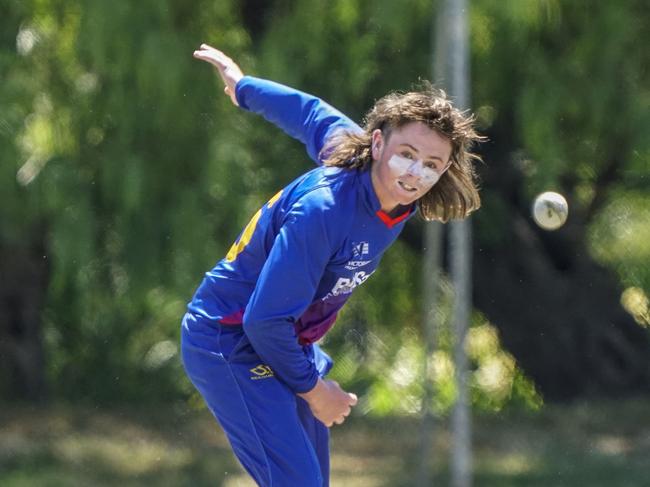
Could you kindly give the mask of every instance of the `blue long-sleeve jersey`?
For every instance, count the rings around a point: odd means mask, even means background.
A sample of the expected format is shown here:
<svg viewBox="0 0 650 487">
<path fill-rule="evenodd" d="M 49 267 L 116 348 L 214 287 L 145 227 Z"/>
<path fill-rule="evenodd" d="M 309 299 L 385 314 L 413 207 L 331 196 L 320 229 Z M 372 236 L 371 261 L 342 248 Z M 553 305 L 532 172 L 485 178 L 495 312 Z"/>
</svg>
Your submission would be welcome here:
<svg viewBox="0 0 650 487">
<path fill-rule="evenodd" d="M 371 181 L 370 169 L 362 170 L 320 166 L 298 178 L 276 194 L 255 214 L 226 255 L 205 277 L 188 306 L 190 312 L 219 326 L 243 326 L 245 337 L 255 351 L 294 392 L 306 392 L 315 386 L 318 376 L 315 366 L 306 356 L 304 348 L 321 338 L 334 323 L 337 313 L 357 286 L 364 282 L 375 270 L 384 252 L 400 233 L 406 219 L 414 214 L 414 207 L 394 219 L 382 211 Z M 236 94 L 240 107 L 259 114 L 305 144 L 310 157 L 317 163 L 324 144 L 339 130 L 360 131 L 360 127 L 344 115 L 318 98 L 276 83 L 246 76 L 237 84 Z"/>
</svg>

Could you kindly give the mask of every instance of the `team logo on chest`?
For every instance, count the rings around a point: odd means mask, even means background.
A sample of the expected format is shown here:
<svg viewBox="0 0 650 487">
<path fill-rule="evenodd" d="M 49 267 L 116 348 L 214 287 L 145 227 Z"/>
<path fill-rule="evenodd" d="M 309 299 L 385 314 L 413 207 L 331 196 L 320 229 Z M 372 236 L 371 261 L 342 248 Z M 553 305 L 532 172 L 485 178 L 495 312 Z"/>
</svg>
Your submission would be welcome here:
<svg viewBox="0 0 650 487">
<path fill-rule="evenodd" d="M 352 260 L 348 261 L 345 266 L 346 269 L 351 270 L 364 266 L 371 262 L 368 258 L 370 252 L 369 248 L 369 244 L 366 240 L 361 242 L 352 242 L 352 252 L 353 256 Z"/>
<path fill-rule="evenodd" d="M 361 241 L 363 242 L 353 242 L 352 244 L 352 248 L 353 256 L 356 258 L 360 258 L 364 256 L 369 254 L 369 243 L 365 241 Z"/>
</svg>

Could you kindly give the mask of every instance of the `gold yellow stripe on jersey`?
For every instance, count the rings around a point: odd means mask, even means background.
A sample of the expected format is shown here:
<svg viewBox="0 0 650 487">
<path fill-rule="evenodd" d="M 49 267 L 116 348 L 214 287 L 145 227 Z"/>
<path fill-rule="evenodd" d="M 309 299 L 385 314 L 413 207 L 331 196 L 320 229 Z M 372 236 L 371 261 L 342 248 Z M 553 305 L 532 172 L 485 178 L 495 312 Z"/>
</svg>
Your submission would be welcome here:
<svg viewBox="0 0 650 487">
<path fill-rule="evenodd" d="M 249 222 L 242 233 L 240 238 L 231 247 L 226 256 L 225 260 L 228 262 L 233 262 L 242 251 L 243 251 L 250 241 L 260 219 L 263 207 L 262 206 L 255 214 Z M 282 193 L 282 189 L 267 202 L 266 207 L 270 208 L 278 201 Z"/>
</svg>

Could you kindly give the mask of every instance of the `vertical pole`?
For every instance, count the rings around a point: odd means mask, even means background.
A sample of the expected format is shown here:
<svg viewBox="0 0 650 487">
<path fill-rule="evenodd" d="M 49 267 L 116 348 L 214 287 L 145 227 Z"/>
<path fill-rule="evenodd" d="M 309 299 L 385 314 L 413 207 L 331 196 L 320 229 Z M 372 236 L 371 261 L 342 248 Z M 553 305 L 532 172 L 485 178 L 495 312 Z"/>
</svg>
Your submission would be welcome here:
<svg viewBox="0 0 650 487">
<path fill-rule="evenodd" d="M 435 419 L 432 409 L 434 386 L 429 365 L 436 345 L 437 335 L 440 325 L 440 315 L 437 311 L 439 300 L 439 283 L 441 275 L 442 244 L 443 228 L 439 222 L 430 222 L 425 224 L 424 231 L 424 252 L 422 282 L 423 288 L 422 297 L 423 301 L 424 351 L 422 374 L 423 391 L 421 408 L 422 414 L 420 433 L 420 456 L 418 476 L 416 486 L 421 487 L 429 487 L 432 483 L 432 475 L 433 441 L 435 425 Z"/>
<path fill-rule="evenodd" d="M 470 310 L 470 251 L 471 228 L 468 221 L 452 223 L 450 239 L 453 250 L 451 268 L 453 285 L 455 292 L 454 311 L 453 309 L 455 338 L 454 355 L 457 395 L 452 414 L 452 426 L 453 444 L 451 458 L 452 487 L 470 487 L 472 483 L 471 420 L 471 406 L 470 401 L 468 359 L 464 349 L 465 340 L 469 326 Z"/>
<path fill-rule="evenodd" d="M 449 238 L 451 256 L 450 263 L 451 276 L 454 292 L 454 302 L 452 315 L 455 340 L 454 349 L 455 379 L 457 394 L 452 413 L 451 424 L 452 439 L 451 462 L 451 487 L 470 487 L 472 482 L 471 424 L 468 361 L 464 348 L 465 340 L 469 326 L 471 307 L 471 228 L 469 219 L 451 222 Z M 467 0 L 442 0 L 442 5 L 438 17 L 436 53 L 436 79 L 442 79 L 456 106 L 461 109 L 467 109 L 469 105 L 469 56 L 467 14 Z"/>
<path fill-rule="evenodd" d="M 451 222 L 449 236 L 451 255 L 450 269 L 454 293 L 454 302 L 452 315 L 455 339 L 454 349 L 455 379 L 457 394 L 451 417 L 452 446 L 451 455 L 451 487 L 472 487 L 471 425 L 468 360 L 464 349 L 464 345 L 469 326 L 471 307 L 471 231 L 470 220 Z M 425 354 L 423 366 L 423 391 L 420 468 L 417 481 L 418 486 L 423 487 L 431 485 L 432 434 L 434 426 L 434 419 L 431 409 L 433 394 L 433 384 L 429 379 L 429 362 L 436 343 L 439 315 L 436 311 L 441 270 L 443 227 L 438 222 L 425 225 L 423 285 L 425 340 Z M 469 58 L 467 16 L 467 0 L 440 0 L 440 7 L 435 18 L 434 36 L 432 36 L 434 57 L 433 78 L 436 83 L 442 83 L 453 98 L 456 106 L 461 109 L 469 108 Z"/>
</svg>

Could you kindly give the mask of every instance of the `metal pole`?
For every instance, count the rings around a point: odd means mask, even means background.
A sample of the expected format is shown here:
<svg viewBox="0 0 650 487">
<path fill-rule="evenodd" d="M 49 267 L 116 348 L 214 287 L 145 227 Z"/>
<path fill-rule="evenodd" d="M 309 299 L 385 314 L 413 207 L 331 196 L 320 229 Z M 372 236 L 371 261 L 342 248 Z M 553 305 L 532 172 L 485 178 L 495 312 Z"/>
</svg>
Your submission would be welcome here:
<svg viewBox="0 0 650 487">
<path fill-rule="evenodd" d="M 465 340 L 469 326 L 471 300 L 470 295 L 470 249 L 471 229 L 468 221 L 452 223 L 450 239 L 452 248 L 452 260 L 451 265 L 452 279 L 455 292 L 454 311 L 455 348 L 454 352 L 455 376 L 457 395 L 452 414 L 452 426 L 453 444 L 451 458 L 451 486 L 456 487 L 470 487 L 472 483 L 471 420 L 471 401 L 469 387 L 469 377 L 468 362 L 464 347 Z"/>
<path fill-rule="evenodd" d="M 440 315 L 437 311 L 439 302 L 439 284 L 441 276 L 442 243 L 443 231 L 442 225 L 437 222 L 425 223 L 424 232 L 424 252 L 422 281 L 423 287 L 422 297 L 423 301 L 423 310 L 424 338 L 425 342 L 422 372 L 423 389 L 421 410 L 422 416 L 420 434 L 420 459 L 417 486 L 426 487 L 432 485 L 432 473 L 433 441 L 435 425 L 435 419 L 432 409 L 432 405 L 434 394 L 433 382 L 429 365 L 436 345 L 437 335 L 440 325 Z"/>
<path fill-rule="evenodd" d="M 464 348 L 465 340 L 469 326 L 471 307 L 471 231 L 470 220 L 452 222 L 450 226 L 451 275 L 454 292 L 453 321 L 455 339 L 454 352 L 455 376 L 457 394 L 452 413 L 451 423 L 452 439 L 451 462 L 451 487 L 471 487 L 472 481 L 471 424 L 468 361 Z M 469 60 L 467 14 L 467 0 L 443 0 L 441 10 L 438 16 L 436 59 L 437 76 L 442 79 L 458 108 L 465 109 L 469 107 Z"/>
<path fill-rule="evenodd" d="M 442 276 L 442 264 L 444 229 L 443 225 L 438 222 L 425 223 L 424 232 L 424 252 L 422 282 L 423 288 L 422 298 L 423 302 L 424 354 L 422 367 L 423 389 L 421 410 L 422 414 L 420 434 L 420 460 L 416 486 L 421 487 L 430 487 L 433 483 L 433 468 L 434 448 L 433 443 L 436 419 L 432 409 L 434 393 L 434 382 L 430 368 L 433 353 L 436 349 L 439 331 L 443 325 L 441 314 L 437 311 L 440 300 L 440 280 Z M 432 17 L 432 27 L 433 33 L 431 37 L 432 67 L 432 78 L 435 82 L 444 77 L 446 70 L 444 65 L 446 57 L 446 33 L 439 27 L 445 24 L 435 5 Z"/>
<path fill-rule="evenodd" d="M 453 321 L 455 340 L 454 351 L 455 377 L 457 396 L 451 418 L 452 445 L 451 456 L 451 486 L 456 487 L 472 487 L 471 425 L 468 362 L 464 349 L 464 344 L 469 326 L 471 306 L 471 224 L 468 219 L 450 224 L 451 274 L 454 291 Z M 440 316 L 436 311 L 441 270 L 443 228 L 438 222 L 425 225 L 423 276 L 424 319 L 425 333 L 425 355 L 423 363 L 423 390 L 421 442 L 421 458 L 417 484 L 421 487 L 432 485 L 431 475 L 432 441 L 435 418 L 432 413 L 433 384 L 429 378 L 429 362 L 435 346 Z M 469 79 L 467 9 L 467 0 L 441 0 L 441 6 L 435 18 L 434 56 L 433 77 L 435 82 L 441 82 L 452 96 L 457 107 L 463 109 L 469 108 Z"/>
</svg>

